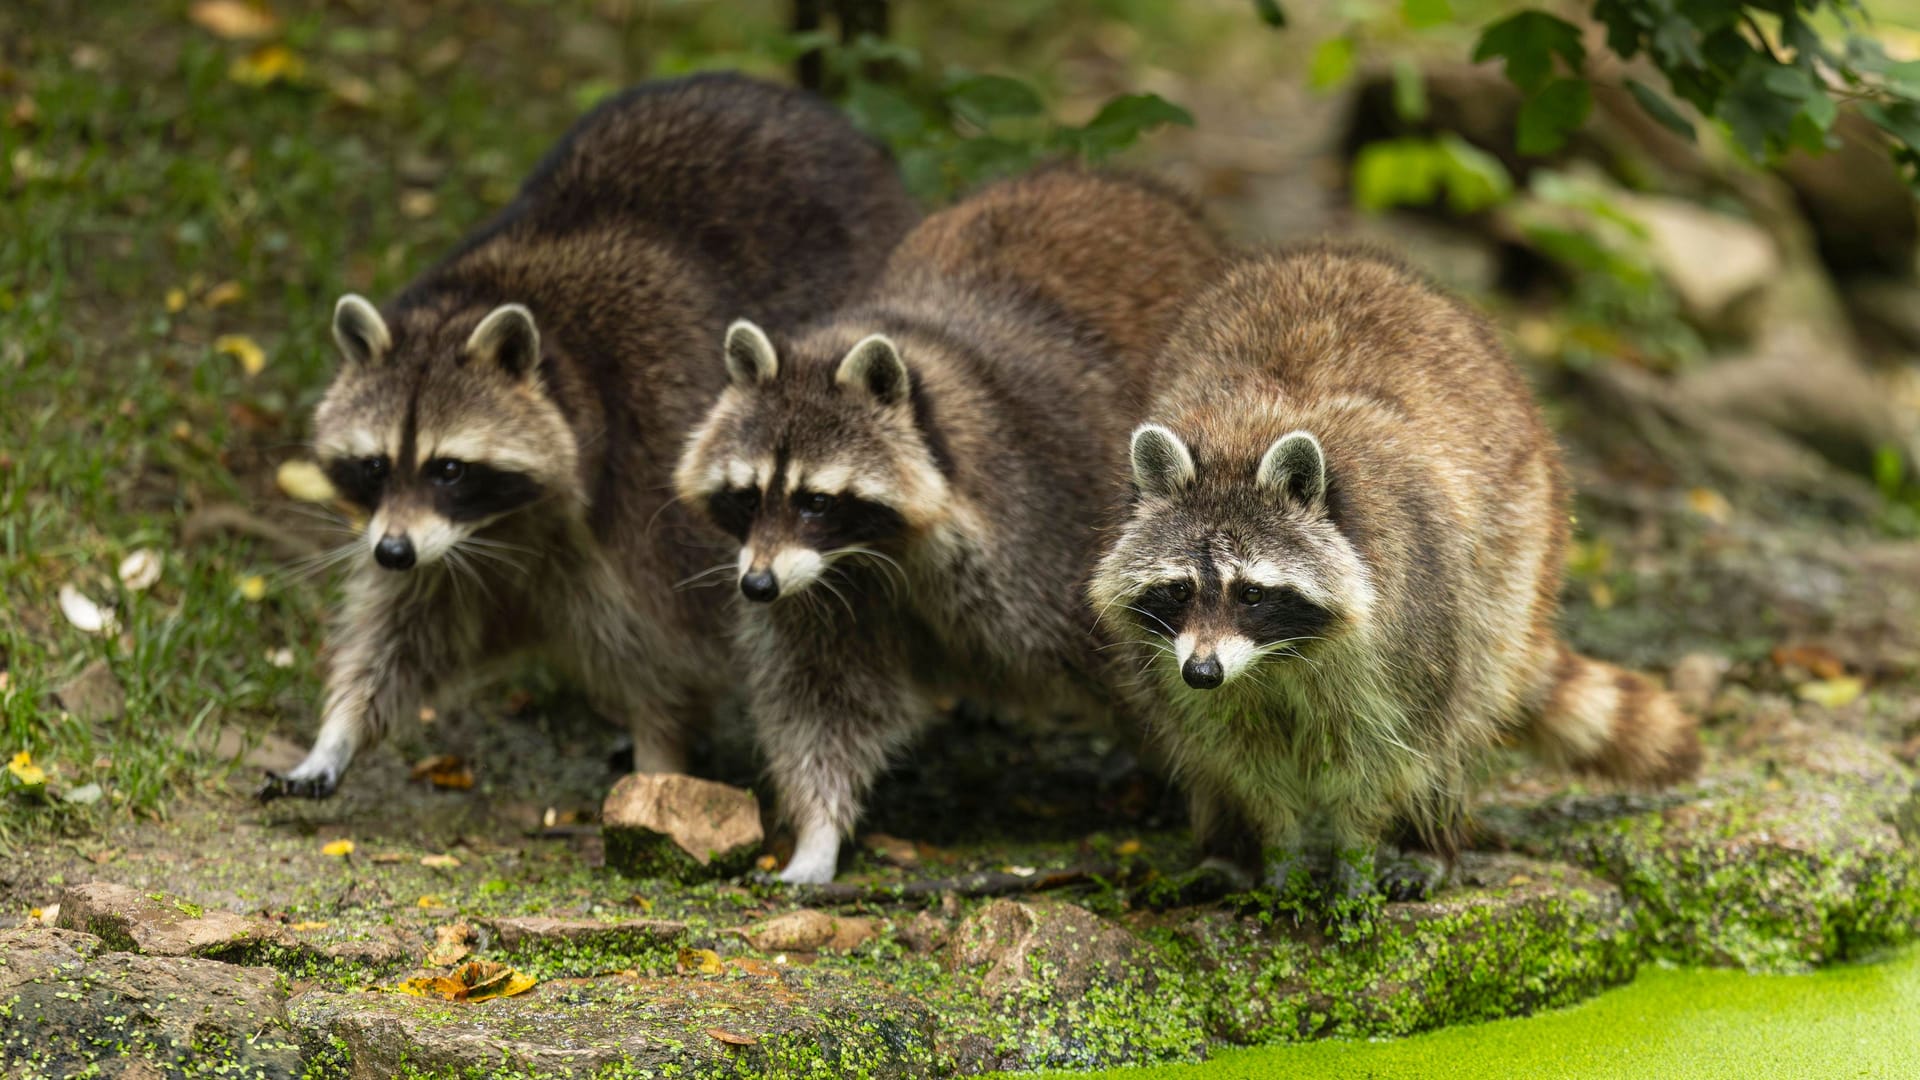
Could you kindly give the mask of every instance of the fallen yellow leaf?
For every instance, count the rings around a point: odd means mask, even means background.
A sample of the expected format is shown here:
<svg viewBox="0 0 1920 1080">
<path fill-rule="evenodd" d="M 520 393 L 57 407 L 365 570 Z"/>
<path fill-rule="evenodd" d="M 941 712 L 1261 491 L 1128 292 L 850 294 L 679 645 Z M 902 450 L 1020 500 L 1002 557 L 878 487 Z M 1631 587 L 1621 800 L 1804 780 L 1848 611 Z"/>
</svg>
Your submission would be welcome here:
<svg viewBox="0 0 1920 1080">
<path fill-rule="evenodd" d="M 1798 687 L 1796 693 L 1803 700 L 1831 709 L 1838 709 L 1850 704 L 1861 696 L 1865 688 L 1864 680 L 1858 677 L 1844 676 L 1835 678 L 1811 681 Z"/>
<path fill-rule="evenodd" d="M 171 314 L 176 314 L 185 309 L 187 301 L 187 296 L 184 290 L 176 287 L 167 290 L 164 300 L 165 310 Z"/>
<path fill-rule="evenodd" d="M 322 853 L 327 856 L 344 858 L 352 854 L 355 849 L 354 842 L 346 838 L 326 843 L 322 848 Z"/>
<path fill-rule="evenodd" d="M 245 296 L 245 287 L 238 282 L 230 280 L 219 284 L 208 290 L 202 298 L 202 304 L 209 309 L 215 308 L 239 301 Z"/>
<path fill-rule="evenodd" d="M 9 762 L 8 771 L 22 784 L 29 787 L 39 787 L 46 783 L 47 775 L 43 769 L 33 763 L 30 752 L 22 751 L 15 754 Z"/>
<path fill-rule="evenodd" d="M 714 950 L 706 949 L 683 948 L 679 951 L 678 964 L 685 971 L 717 975 L 723 972 L 724 968 L 719 956 Z"/>
<path fill-rule="evenodd" d="M 279 44 L 263 45 L 244 57 L 236 58 L 229 67 L 229 75 L 235 81 L 249 86 L 262 87 L 278 82 L 296 82 L 305 76 L 305 61 L 287 47 Z"/>
<path fill-rule="evenodd" d="M 235 585 L 242 598 L 250 602 L 257 602 L 263 599 L 266 593 L 266 584 L 264 578 L 258 574 L 239 579 Z"/>
<path fill-rule="evenodd" d="M 1142 843 L 1137 839 L 1128 839 L 1115 846 L 1115 854 L 1122 857 L 1128 857 L 1138 854 L 1142 849 Z"/>
<path fill-rule="evenodd" d="M 275 476 L 276 485 L 288 496 L 302 501 L 320 503 L 331 501 L 335 496 L 335 489 L 317 463 L 305 460 L 289 460 L 278 466 Z"/>
<path fill-rule="evenodd" d="M 1708 488 L 1697 487 L 1688 491 L 1688 502 L 1693 511 L 1718 525 L 1726 525 L 1732 517 L 1733 509 L 1727 499 L 1718 492 Z"/>
<path fill-rule="evenodd" d="M 189 18 L 197 25 L 219 37 L 230 40 L 248 40 L 270 36 L 279 29 L 279 18 L 263 4 L 248 3 L 243 0 L 197 0 L 189 10 Z"/>
<path fill-rule="evenodd" d="M 31 907 L 29 910 L 29 919 L 40 920 L 43 914 L 43 909 L 39 907 Z"/>
<path fill-rule="evenodd" d="M 266 367 L 266 357 L 263 349 L 247 335 L 223 335 L 215 339 L 214 347 L 217 352 L 231 356 L 239 362 L 244 373 L 249 377 L 257 375 Z"/>
<path fill-rule="evenodd" d="M 747 1046 L 756 1045 L 758 1040 L 754 1037 L 739 1034 L 717 1027 L 706 1029 L 706 1034 L 717 1041 L 731 1045 Z"/>
<path fill-rule="evenodd" d="M 307 932 L 321 930 L 327 928 L 330 924 L 325 921 L 303 921 L 290 924 L 290 929 L 297 932 Z"/>
<path fill-rule="evenodd" d="M 766 854 L 757 858 L 755 864 L 758 869 L 764 872 L 771 872 L 777 869 L 779 865 L 778 859 L 774 855 Z"/>
<path fill-rule="evenodd" d="M 444 854 L 431 854 L 419 858 L 419 864 L 424 867 L 439 869 L 448 869 L 460 867 L 461 863 L 457 857 Z"/>
<path fill-rule="evenodd" d="M 416 906 L 422 909 L 434 908 L 443 906 L 441 898 L 435 895 L 428 894 L 419 897 Z"/>
<path fill-rule="evenodd" d="M 537 985 L 537 979 L 505 965 L 487 961 L 470 961 L 447 975 L 423 976 L 405 981 L 395 988 L 400 992 L 414 996 L 468 1002 L 521 994 Z"/>
</svg>

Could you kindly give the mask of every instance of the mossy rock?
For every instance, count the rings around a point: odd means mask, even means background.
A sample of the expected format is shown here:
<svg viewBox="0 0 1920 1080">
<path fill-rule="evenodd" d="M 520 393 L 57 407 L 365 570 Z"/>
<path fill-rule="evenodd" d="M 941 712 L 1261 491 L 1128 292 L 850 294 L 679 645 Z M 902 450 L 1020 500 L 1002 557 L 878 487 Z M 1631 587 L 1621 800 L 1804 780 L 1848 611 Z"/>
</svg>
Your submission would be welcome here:
<svg viewBox="0 0 1920 1080">
<path fill-rule="evenodd" d="M 1619 889 L 1577 870 L 1515 857 L 1468 854 L 1456 870 L 1457 885 L 1430 902 L 1389 905 L 1361 941 L 1333 942 L 1313 923 L 1295 922 L 1290 915 L 1248 916 L 1212 909 L 1142 920 L 1142 930 L 1192 969 L 1184 993 L 1204 1004 L 1207 1025 L 1214 1038 L 1245 1044 L 1320 1038 L 1398 1036 L 1443 1026 L 1513 1016 L 1579 1001 L 1633 977 L 1638 962 L 1638 933 Z"/>
<path fill-rule="evenodd" d="M 392 995 L 313 993 L 296 1000 L 293 1016 L 311 1044 L 308 1051 L 342 1076 L 464 1077 L 501 1075 L 608 1080 L 654 1076 L 749 1078 L 854 1077 L 876 1080 L 924 1076 L 934 1071 L 934 1017 L 924 1005 L 877 982 L 827 973 L 795 970 L 772 974 L 646 978 L 609 977 L 545 982 L 523 995 L 467 1004 Z"/>
<path fill-rule="evenodd" d="M 683 775 L 642 773 L 622 777 L 606 797 L 601 814 L 606 864 L 629 877 L 659 878 L 688 883 L 739 875 L 750 869 L 763 841 L 759 807 L 751 791 Z"/>
<path fill-rule="evenodd" d="M 1755 971 L 1798 971 L 1910 941 L 1920 929 L 1920 858 L 1897 824 L 1903 804 L 1851 781 L 1794 775 L 1710 797 L 1649 805 L 1646 800 L 1599 797 L 1565 799 L 1501 821 L 1508 842 L 1533 854 L 1573 862 L 1619 884 L 1635 911 L 1651 958 L 1692 965 L 1733 966 Z"/>
</svg>

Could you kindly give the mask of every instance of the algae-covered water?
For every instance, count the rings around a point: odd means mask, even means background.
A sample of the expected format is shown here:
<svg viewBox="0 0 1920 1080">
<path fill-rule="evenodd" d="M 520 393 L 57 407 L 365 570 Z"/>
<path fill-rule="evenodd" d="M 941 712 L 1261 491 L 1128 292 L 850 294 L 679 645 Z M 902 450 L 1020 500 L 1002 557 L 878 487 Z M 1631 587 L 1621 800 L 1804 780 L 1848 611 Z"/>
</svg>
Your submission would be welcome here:
<svg viewBox="0 0 1920 1080">
<path fill-rule="evenodd" d="M 1689 1080 L 1774 1080 L 1778 1078 L 1920 1078 L 1920 949 L 1911 949 L 1880 963 L 1832 967 L 1810 975 L 1748 975 L 1732 971 L 1643 970 L 1634 983 L 1580 1005 L 1536 1016 L 1449 1029 L 1388 1042 L 1325 1042 L 1224 1052 L 1204 1064 L 1109 1071 L 1111 1080 L 1237 1080 L 1254 1077 L 1283 1077 L 1300 1080 L 1509 1080 L 1649 1080 L 1668 1077 Z"/>
</svg>

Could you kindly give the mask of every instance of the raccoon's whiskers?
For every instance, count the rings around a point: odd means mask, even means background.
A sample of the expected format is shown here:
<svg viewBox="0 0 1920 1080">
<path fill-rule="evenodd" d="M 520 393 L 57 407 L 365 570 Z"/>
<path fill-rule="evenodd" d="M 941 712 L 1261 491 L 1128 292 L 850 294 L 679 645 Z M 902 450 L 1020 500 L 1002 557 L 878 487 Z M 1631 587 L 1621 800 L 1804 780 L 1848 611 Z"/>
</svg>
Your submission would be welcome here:
<svg viewBox="0 0 1920 1080">
<path fill-rule="evenodd" d="M 891 597 L 897 599 L 909 586 L 907 571 L 896 559 L 872 548 L 858 545 L 854 545 L 822 552 L 823 561 L 831 566 L 841 558 L 860 555 L 869 556 L 876 561 L 882 573 L 882 579 L 887 583 Z"/>
<path fill-rule="evenodd" d="M 832 584 L 828 574 L 823 573 L 817 578 L 815 583 L 829 592 L 842 604 L 851 620 L 857 621 L 857 616 L 850 602 L 841 590 Z"/>
<path fill-rule="evenodd" d="M 737 570 L 737 561 L 727 561 L 698 572 L 674 584 L 673 588 L 677 591 L 693 587 L 705 579 L 724 573 Z M 709 586 L 716 583 L 708 582 Z"/>
<path fill-rule="evenodd" d="M 278 571 L 292 579 L 303 580 L 329 570 L 352 559 L 364 549 L 357 539 L 292 561 Z"/>
</svg>

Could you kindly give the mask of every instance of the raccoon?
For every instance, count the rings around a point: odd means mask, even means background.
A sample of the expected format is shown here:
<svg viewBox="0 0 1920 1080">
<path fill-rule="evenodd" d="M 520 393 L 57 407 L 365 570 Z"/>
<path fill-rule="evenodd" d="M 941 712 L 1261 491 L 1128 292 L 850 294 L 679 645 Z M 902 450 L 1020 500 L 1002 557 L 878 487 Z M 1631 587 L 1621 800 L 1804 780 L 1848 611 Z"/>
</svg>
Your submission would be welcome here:
<svg viewBox="0 0 1920 1080">
<path fill-rule="evenodd" d="M 1700 757 L 1694 722 L 1646 678 L 1576 654 L 1556 637 L 1555 620 L 1569 516 L 1560 455 L 1522 379 L 1483 318 L 1388 258 L 1365 250 L 1317 246 L 1237 261 L 1192 307 L 1167 344 L 1167 378 L 1130 442 L 1134 505 L 1102 556 L 1087 593 L 1106 633 L 1149 649 L 1150 664 L 1129 685 L 1140 715 L 1190 789 L 1193 821 L 1205 853 L 1250 871 L 1263 865 L 1269 885 L 1300 885 L 1305 828 L 1321 822 L 1333 841 L 1335 903 L 1425 895 L 1443 879 L 1462 827 L 1469 766 L 1478 752 L 1501 740 L 1528 741 L 1550 761 L 1625 782 L 1660 785 L 1691 774 Z M 1375 860 L 1380 840 L 1401 833 L 1411 838 L 1409 858 Z"/>
<path fill-rule="evenodd" d="M 1107 707 L 1087 611 L 1058 581 L 1082 582 L 1092 566 L 1097 525 L 1119 511 L 1112 462 L 1150 383 L 1146 370 L 1187 295 L 1209 277 L 1220 256 L 1218 238 L 1187 201 L 1143 179 L 1061 167 L 993 186 L 923 222 L 896 250 L 873 296 L 793 335 L 768 334 L 750 321 L 735 322 L 724 339 L 729 386 L 690 438 L 675 477 L 679 495 L 739 544 L 735 567 L 742 603 L 736 628 L 750 709 L 797 850 L 780 876 L 791 883 L 832 880 L 841 837 L 854 824 L 869 783 L 946 696 L 1097 714 Z"/>
<path fill-rule="evenodd" d="M 731 683 L 721 604 L 673 587 L 718 557 L 668 492 L 675 451 L 725 382 L 705 358 L 729 318 L 745 312 L 781 328 L 863 289 L 919 215 L 885 152 L 817 98 L 735 75 L 710 75 L 637 86 L 582 118 L 537 167 L 511 204 L 381 310 L 357 295 L 338 301 L 332 332 L 345 360 L 314 416 L 316 451 L 336 489 L 368 517 L 333 634 L 322 726 L 310 755 L 284 776 L 270 776 L 262 797 L 331 795 L 350 760 L 430 696 L 452 691 L 510 656 L 537 647 L 582 685 L 596 708 L 631 725 L 640 771 L 682 771 L 687 730 Z"/>
</svg>

